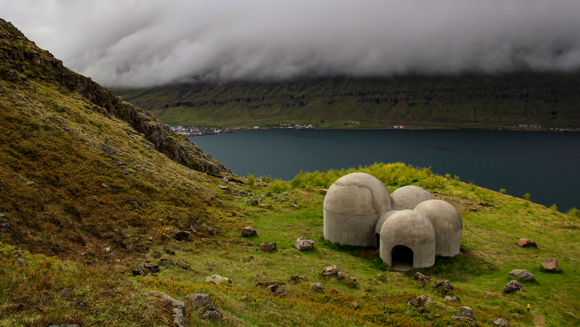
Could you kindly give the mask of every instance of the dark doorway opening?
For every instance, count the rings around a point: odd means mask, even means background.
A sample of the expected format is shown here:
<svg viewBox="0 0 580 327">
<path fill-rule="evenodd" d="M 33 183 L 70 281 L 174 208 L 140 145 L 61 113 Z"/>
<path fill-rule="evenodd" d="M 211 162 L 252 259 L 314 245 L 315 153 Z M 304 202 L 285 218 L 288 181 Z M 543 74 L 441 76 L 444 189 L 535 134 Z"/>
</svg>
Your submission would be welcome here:
<svg viewBox="0 0 580 327">
<path fill-rule="evenodd" d="M 401 245 L 397 245 L 392 249 L 391 253 L 392 263 L 392 267 L 397 270 L 407 271 L 413 268 L 413 251 L 409 248 L 405 246 Z"/>
<path fill-rule="evenodd" d="M 376 246 L 379 251 L 380 249 L 380 234 L 378 233 L 376 233 Z"/>
</svg>

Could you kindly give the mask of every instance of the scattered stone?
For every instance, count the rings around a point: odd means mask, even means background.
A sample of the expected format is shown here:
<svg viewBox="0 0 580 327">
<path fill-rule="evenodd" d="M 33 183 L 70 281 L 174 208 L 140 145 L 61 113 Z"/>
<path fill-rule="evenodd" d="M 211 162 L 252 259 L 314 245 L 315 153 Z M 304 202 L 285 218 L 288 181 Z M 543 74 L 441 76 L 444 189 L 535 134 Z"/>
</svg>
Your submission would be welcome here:
<svg viewBox="0 0 580 327">
<path fill-rule="evenodd" d="M 292 281 L 308 281 L 308 277 L 304 276 L 294 276 L 296 275 L 290 277 L 291 282 Z"/>
<path fill-rule="evenodd" d="M 228 186 L 220 185 L 219 184 L 218 188 L 226 191 L 231 191 L 229 187 Z"/>
<path fill-rule="evenodd" d="M 537 245 L 535 241 L 531 239 L 527 239 L 521 238 L 520 240 L 519 238 L 518 245 L 521 247 L 536 247 L 537 249 Z"/>
<path fill-rule="evenodd" d="M 579 319 L 573 314 L 575 313 L 570 312 L 566 312 L 566 316 L 567 315 L 575 319 Z"/>
<path fill-rule="evenodd" d="M 173 312 L 174 320 L 173 325 L 179 327 L 186 327 L 185 319 L 184 317 L 184 313 L 185 303 L 181 301 L 176 300 L 168 295 L 164 293 L 156 291 L 152 291 L 152 293 L 161 295 L 168 303 L 169 306 L 173 307 L 172 314 Z"/>
<path fill-rule="evenodd" d="M 260 250 L 266 252 L 272 252 L 276 250 L 276 243 L 273 243 L 265 242 L 260 245 Z"/>
<path fill-rule="evenodd" d="M 430 278 L 423 274 L 419 272 L 417 272 L 414 276 L 414 280 L 419 283 L 423 284 L 427 284 L 430 283 Z"/>
<path fill-rule="evenodd" d="M 431 287 L 441 290 L 443 293 L 447 293 L 453 290 L 454 290 L 454 288 L 450 283 L 448 280 L 444 280 L 444 281 L 437 283 Z"/>
<path fill-rule="evenodd" d="M 166 258 L 162 259 L 158 262 L 159 267 L 160 266 L 168 266 L 175 265 L 175 264 L 172 260 L 168 259 L 164 259 Z"/>
<path fill-rule="evenodd" d="M 496 326 L 507 327 L 511 327 L 511 325 L 508 320 L 507 320 L 503 318 L 498 318 L 493 321 L 493 325 Z"/>
<path fill-rule="evenodd" d="M 318 189 L 318 190 L 317 192 L 321 194 L 326 195 L 328 191 L 327 189 Z"/>
<path fill-rule="evenodd" d="M 254 226 L 250 226 L 248 227 L 244 227 L 242 230 L 242 232 L 243 236 L 247 237 L 254 236 L 256 234 L 256 230 Z"/>
<path fill-rule="evenodd" d="M 480 325 L 473 319 L 468 317 L 460 316 L 453 316 L 452 315 L 451 320 L 461 322 L 468 322 L 473 324 L 473 325 L 478 327 Z"/>
<path fill-rule="evenodd" d="M 201 318 L 205 320 L 206 319 L 212 320 L 216 320 L 218 321 L 222 319 L 222 313 L 216 310 L 208 310 L 203 314 Z"/>
<path fill-rule="evenodd" d="M 543 268 L 549 271 L 560 271 L 560 266 L 559 268 L 558 262 L 556 258 L 550 258 L 543 262 L 542 265 Z"/>
<path fill-rule="evenodd" d="M 447 295 L 446 297 L 445 295 L 444 301 L 449 302 L 457 303 L 461 303 L 461 301 L 459 297 L 455 296 L 451 296 Z"/>
<path fill-rule="evenodd" d="M 474 319 L 474 315 L 473 310 L 469 307 L 464 306 L 460 306 L 458 311 L 458 315 L 461 316 L 468 317 L 472 319 Z"/>
<path fill-rule="evenodd" d="M 515 280 L 512 280 L 506 285 L 503 291 L 505 293 L 510 293 L 518 291 L 525 291 L 525 289 L 523 285 L 519 282 Z"/>
<path fill-rule="evenodd" d="M 253 199 L 251 201 L 252 206 L 257 206 L 259 203 L 257 200 Z"/>
<path fill-rule="evenodd" d="M 429 303 L 433 302 L 433 299 L 424 295 L 421 295 L 409 301 L 408 304 L 413 306 L 414 307 L 418 308 L 421 307 L 426 307 Z"/>
<path fill-rule="evenodd" d="M 295 204 L 290 205 L 295 208 L 298 208 L 299 206 Z"/>
<path fill-rule="evenodd" d="M 299 251 L 309 250 L 313 249 L 313 247 L 315 243 L 313 240 L 307 240 L 307 239 L 303 237 L 299 237 L 301 238 L 298 238 L 294 245 Z"/>
<path fill-rule="evenodd" d="M 310 289 L 316 291 L 322 292 L 324 289 L 323 285 L 321 283 L 315 282 L 310 285 Z"/>
<path fill-rule="evenodd" d="M 174 234 L 176 240 L 189 242 L 192 238 L 191 232 L 185 231 L 179 231 Z"/>
<path fill-rule="evenodd" d="M 338 275 L 338 272 L 341 270 L 335 265 L 331 265 L 333 266 L 328 266 L 324 269 L 322 274 L 325 276 L 331 276 Z"/>
<path fill-rule="evenodd" d="M 66 298 L 71 294 L 72 290 L 69 288 L 64 288 L 66 289 L 63 289 L 60 293 L 61 298 Z"/>
<path fill-rule="evenodd" d="M 225 183 L 228 183 L 229 181 L 230 180 L 226 177 L 223 177 L 222 181 Z"/>
<path fill-rule="evenodd" d="M 228 278 L 222 275 L 212 275 L 212 276 L 205 278 L 205 282 L 210 282 L 215 284 L 218 285 L 222 282 L 224 282 L 224 281 L 230 284 L 233 282 Z"/>
<path fill-rule="evenodd" d="M 20 267 L 27 266 L 28 266 L 28 263 L 22 258 L 18 258 L 16 262 Z"/>
<path fill-rule="evenodd" d="M 420 314 L 426 314 L 430 312 L 427 308 L 423 307 L 421 307 L 419 311 Z"/>
<path fill-rule="evenodd" d="M 136 267 L 132 270 L 132 275 L 135 276 L 146 276 L 151 275 L 155 276 L 155 273 L 159 273 L 160 269 L 158 265 L 153 265 L 145 264 L 140 266 Z"/>
<path fill-rule="evenodd" d="M 111 248 L 109 247 L 105 247 L 105 252 L 107 253 L 111 253 Z"/>
<path fill-rule="evenodd" d="M 535 281 L 535 277 L 529 271 L 520 269 L 515 269 L 510 272 L 509 275 L 512 278 L 517 278 L 522 279 L 528 281 Z"/>
<path fill-rule="evenodd" d="M 213 305 L 213 301 L 210 295 L 201 293 L 199 294 L 189 295 L 184 297 L 184 300 L 188 300 L 192 302 L 193 302 L 195 308 L 197 309 L 205 306 L 212 305 Z"/>
<path fill-rule="evenodd" d="M 359 301 L 356 301 L 352 302 L 352 304 L 355 310 L 356 309 L 360 308 L 360 306 L 358 302 Z"/>
<path fill-rule="evenodd" d="M 272 285 L 268 287 L 267 288 L 272 296 L 287 295 L 288 293 L 286 289 L 280 285 L 276 283 L 277 284 Z"/>
</svg>

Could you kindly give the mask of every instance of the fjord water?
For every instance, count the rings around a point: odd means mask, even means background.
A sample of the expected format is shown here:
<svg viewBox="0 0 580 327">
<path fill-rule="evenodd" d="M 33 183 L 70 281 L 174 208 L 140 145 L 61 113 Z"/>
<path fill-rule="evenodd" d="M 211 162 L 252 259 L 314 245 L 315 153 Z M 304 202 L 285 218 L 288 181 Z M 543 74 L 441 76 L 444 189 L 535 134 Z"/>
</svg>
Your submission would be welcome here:
<svg viewBox="0 0 580 327">
<path fill-rule="evenodd" d="M 520 197 L 529 192 L 532 201 L 547 206 L 556 203 L 560 211 L 566 211 L 573 207 L 580 207 L 580 133 L 522 132 L 458 130 L 258 130 L 189 138 L 205 151 L 241 176 L 252 174 L 256 176 L 271 175 L 275 178 L 290 180 L 301 171 L 322 171 L 370 165 L 376 162 L 401 162 L 418 167 L 430 167 L 434 173 L 457 175 L 464 181 L 497 191 L 504 187 L 508 194 Z"/>
</svg>

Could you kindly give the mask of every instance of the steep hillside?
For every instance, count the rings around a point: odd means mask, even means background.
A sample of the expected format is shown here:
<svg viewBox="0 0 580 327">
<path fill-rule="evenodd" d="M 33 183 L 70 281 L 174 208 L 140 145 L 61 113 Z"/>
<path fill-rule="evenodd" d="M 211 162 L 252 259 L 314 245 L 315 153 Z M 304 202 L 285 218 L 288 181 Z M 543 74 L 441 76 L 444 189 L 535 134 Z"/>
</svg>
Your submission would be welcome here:
<svg viewBox="0 0 580 327">
<path fill-rule="evenodd" d="M 403 76 L 388 78 L 360 78 L 344 77 L 322 78 L 305 78 L 288 81 L 268 82 L 237 81 L 218 83 L 202 83 L 173 85 L 142 90 L 115 90 L 127 101 L 151 111 L 166 123 L 186 125 L 236 125 L 292 123 L 302 124 L 307 123 L 330 128 L 364 127 L 383 128 L 402 123 L 409 126 L 436 128 L 497 128 L 501 126 L 524 124 L 540 124 L 544 127 L 558 127 L 575 128 L 580 126 L 580 82 L 578 74 L 557 74 L 528 72 L 501 75 L 423 76 Z M 358 120 L 358 125 L 349 124 Z"/>
<path fill-rule="evenodd" d="M 64 257 L 76 257 L 86 261 L 110 261 L 116 258 L 101 255 L 105 245 L 118 247 L 119 254 L 144 252 L 149 245 L 144 234 L 153 235 L 157 228 L 166 225 L 187 227 L 191 224 L 219 224 L 223 205 L 215 199 L 215 194 L 209 187 L 223 175 L 234 176 L 231 172 L 182 136 L 177 135 L 150 113 L 121 100 L 110 91 L 87 78 L 70 71 L 48 52 L 40 49 L 11 24 L 0 20 L 0 168 L 0 240 L 32 251 Z M 79 257 L 84 253 L 92 253 L 93 257 Z"/>
</svg>

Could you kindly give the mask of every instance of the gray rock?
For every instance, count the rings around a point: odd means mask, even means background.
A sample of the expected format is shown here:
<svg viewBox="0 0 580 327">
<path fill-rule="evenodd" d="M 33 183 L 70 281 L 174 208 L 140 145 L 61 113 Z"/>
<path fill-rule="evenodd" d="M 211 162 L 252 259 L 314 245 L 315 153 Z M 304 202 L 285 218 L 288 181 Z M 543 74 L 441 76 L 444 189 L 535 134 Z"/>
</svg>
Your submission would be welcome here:
<svg viewBox="0 0 580 327">
<path fill-rule="evenodd" d="M 462 316 L 453 316 L 452 315 L 451 320 L 461 322 L 468 322 L 478 327 L 480 325 L 473 319 L 468 317 Z"/>
<path fill-rule="evenodd" d="M 301 238 L 298 238 L 294 245 L 297 249 L 301 251 L 314 249 L 313 248 L 313 247 L 315 243 L 313 240 L 307 240 L 307 239 L 303 237 L 299 237 Z"/>
<path fill-rule="evenodd" d="M 265 242 L 260 245 L 260 250 L 266 252 L 272 252 L 276 250 L 276 243 L 273 243 Z"/>
<path fill-rule="evenodd" d="M 460 306 L 458 311 L 458 315 L 461 316 L 468 317 L 472 319 L 474 319 L 474 315 L 473 310 L 469 307 L 464 306 Z"/>
<path fill-rule="evenodd" d="M 252 199 L 251 202 L 252 206 L 256 206 L 260 203 L 255 199 Z"/>
<path fill-rule="evenodd" d="M 322 284 L 317 282 L 316 283 L 312 283 L 310 286 L 310 289 L 315 291 L 319 291 L 320 292 L 324 290 L 324 288 Z"/>
<path fill-rule="evenodd" d="M 325 276 L 331 276 L 338 275 L 338 274 L 340 270 L 336 265 L 331 265 L 333 266 L 328 266 L 324 269 L 322 274 Z"/>
<path fill-rule="evenodd" d="M 295 276 L 291 276 L 290 279 L 292 281 L 307 281 L 308 279 L 308 277 L 304 276 L 299 276 L 293 275 Z"/>
<path fill-rule="evenodd" d="M 421 307 L 425 307 L 432 302 L 433 302 L 433 299 L 424 295 L 421 295 L 409 301 L 408 304 L 413 306 L 414 307 L 418 308 Z"/>
<path fill-rule="evenodd" d="M 205 319 L 214 320 L 218 321 L 222 319 L 222 313 L 216 310 L 209 310 L 211 311 L 206 311 L 202 316 L 201 318 L 205 320 Z"/>
<path fill-rule="evenodd" d="M 521 269 L 515 269 L 517 270 L 512 270 L 509 274 L 510 277 L 513 278 L 517 278 L 522 279 L 528 281 L 535 281 L 535 279 L 534 275 L 529 272 L 529 271 Z"/>
<path fill-rule="evenodd" d="M 453 290 L 454 290 L 454 288 L 447 279 L 443 281 L 438 283 L 432 286 L 432 288 L 435 288 L 440 290 L 444 293 L 447 293 Z"/>
<path fill-rule="evenodd" d="M 176 240 L 189 242 L 192 238 L 191 232 L 187 231 L 179 231 L 174 234 Z"/>
<path fill-rule="evenodd" d="M 508 320 L 507 320 L 503 318 L 498 318 L 493 321 L 493 325 L 496 326 L 507 327 L 511 327 L 511 325 Z"/>
<path fill-rule="evenodd" d="M 256 234 L 256 230 L 254 226 L 250 226 L 248 227 L 244 227 L 242 230 L 242 232 L 243 236 L 247 237 L 254 236 Z"/>
<path fill-rule="evenodd" d="M 518 291 L 525 291 L 525 289 L 523 285 L 519 282 L 515 280 L 512 280 L 506 285 L 503 291 L 505 293 L 510 293 Z"/>
<path fill-rule="evenodd" d="M 186 300 L 192 301 L 196 309 L 199 308 L 210 305 L 213 305 L 213 301 L 210 295 L 206 294 L 200 293 L 201 294 L 189 295 L 183 298 Z"/>
<path fill-rule="evenodd" d="M 277 284 L 272 285 L 268 287 L 267 288 L 270 293 L 270 295 L 275 296 L 283 295 L 287 295 L 288 293 L 286 289 L 280 285 L 276 283 Z"/>
<path fill-rule="evenodd" d="M 222 180 L 224 183 L 228 183 L 229 181 L 229 179 L 227 177 L 223 177 Z"/>
<path fill-rule="evenodd" d="M 451 296 L 447 295 L 444 299 L 446 302 L 461 303 L 461 301 L 459 297 L 455 296 Z"/>
<path fill-rule="evenodd" d="M 414 280 L 419 283 L 426 284 L 430 283 L 430 278 L 423 274 L 419 272 L 417 272 L 414 276 Z"/>
<path fill-rule="evenodd" d="M 219 285 L 220 283 L 225 281 L 226 282 L 230 284 L 233 282 L 228 278 L 222 275 L 213 275 L 204 279 L 207 282 L 215 283 L 213 284 Z"/>
</svg>

